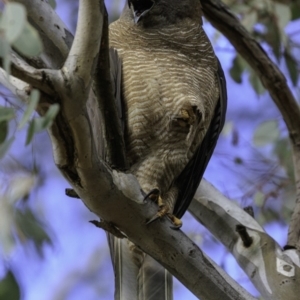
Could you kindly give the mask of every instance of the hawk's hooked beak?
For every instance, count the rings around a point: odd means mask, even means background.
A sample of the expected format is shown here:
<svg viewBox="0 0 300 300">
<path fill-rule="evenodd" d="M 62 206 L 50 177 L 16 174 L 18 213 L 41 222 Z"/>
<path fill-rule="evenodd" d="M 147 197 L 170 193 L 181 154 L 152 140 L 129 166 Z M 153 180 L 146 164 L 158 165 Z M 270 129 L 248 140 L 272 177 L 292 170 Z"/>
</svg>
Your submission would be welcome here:
<svg viewBox="0 0 300 300">
<path fill-rule="evenodd" d="M 154 5 L 154 4 L 153 0 L 129 0 L 128 3 L 133 13 L 134 19 L 135 24 L 137 24 L 141 18 L 145 15 L 151 10 Z"/>
</svg>

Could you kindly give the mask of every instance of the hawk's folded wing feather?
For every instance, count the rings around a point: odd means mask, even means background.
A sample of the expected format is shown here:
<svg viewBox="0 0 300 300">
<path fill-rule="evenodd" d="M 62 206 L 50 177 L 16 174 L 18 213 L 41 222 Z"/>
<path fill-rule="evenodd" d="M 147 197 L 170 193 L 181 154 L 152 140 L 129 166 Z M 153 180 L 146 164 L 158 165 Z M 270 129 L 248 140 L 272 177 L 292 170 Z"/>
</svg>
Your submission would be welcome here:
<svg viewBox="0 0 300 300">
<path fill-rule="evenodd" d="M 217 75 L 219 83 L 219 87 L 220 93 L 218 102 L 215 109 L 214 115 L 204 138 L 200 145 L 189 162 L 181 173 L 175 180 L 173 184 L 178 188 L 178 195 L 173 214 L 177 216 L 175 217 L 181 218 L 189 206 L 199 185 L 215 147 L 220 133 L 224 125 L 227 106 L 227 97 L 226 82 L 223 70 L 219 61 L 218 62 L 218 68 Z"/>
</svg>

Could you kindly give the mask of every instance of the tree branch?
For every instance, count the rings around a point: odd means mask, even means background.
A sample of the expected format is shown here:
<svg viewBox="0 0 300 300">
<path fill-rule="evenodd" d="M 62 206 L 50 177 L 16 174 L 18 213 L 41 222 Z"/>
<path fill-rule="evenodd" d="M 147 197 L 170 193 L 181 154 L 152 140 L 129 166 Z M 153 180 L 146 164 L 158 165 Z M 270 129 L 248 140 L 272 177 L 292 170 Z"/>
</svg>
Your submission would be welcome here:
<svg viewBox="0 0 300 300">
<path fill-rule="evenodd" d="M 279 245 L 268 235 L 264 231 L 258 223 L 246 212 L 224 196 L 205 180 L 202 180 L 199 188 L 189 208 L 192 215 L 200 222 L 219 240 L 223 243 L 232 254 L 253 283 L 260 292 L 264 299 L 277 300 L 283 299 L 296 300 L 298 299 L 300 292 L 299 278 L 300 274 L 300 253 L 296 249 L 283 251 Z M 237 234 L 236 228 L 243 228 L 243 234 Z"/>
<path fill-rule="evenodd" d="M 40 69 L 36 69 L 28 64 L 12 52 L 11 57 L 11 72 L 13 76 L 21 80 L 26 82 L 35 88 L 36 88 L 46 93 L 46 94 L 53 95 L 53 90 L 51 86 L 50 87 L 44 75 L 44 71 Z"/>
<path fill-rule="evenodd" d="M 271 60 L 259 44 L 247 31 L 241 24 L 237 18 L 233 15 L 221 1 L 217 0 L 199 0 L 201 1 L 205 17 L 209 20 L 211 24 L 225 36 L 226 36 L 235 48 L 248 63 L 256 72 L 264 86 L 269 92 L 271 96 L 281 113 L 288 129 L 292 145 L 295 171 L 297 195 L 296 204 L 290 224 L 288 240 L 288 245 L 297 246 L 300 250 L 300 109 L 292 93 L 287 84 L 284 76 L 275 64 Z"/>
</svg>

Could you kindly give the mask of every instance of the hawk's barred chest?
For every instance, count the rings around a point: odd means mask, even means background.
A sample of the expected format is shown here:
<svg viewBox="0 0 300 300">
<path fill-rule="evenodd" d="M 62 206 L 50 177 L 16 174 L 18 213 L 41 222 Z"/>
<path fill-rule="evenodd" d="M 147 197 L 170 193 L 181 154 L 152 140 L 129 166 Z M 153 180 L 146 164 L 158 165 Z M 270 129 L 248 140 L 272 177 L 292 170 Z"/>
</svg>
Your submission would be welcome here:
<svg viewBox="0 0 300 300">
<path fill-rule="evenodd" d="M 201 142 L 211 120 L 213 112 L 219 96 L 219 89 L 216 76 L 217 62 L 210 43 L 205 33 L 199 23 L 183 21 L 180 28 L 174 25 L 160 29 L 151 28 L 143 29 L 134 23 L 120 19 L 110 26 L 110 47 L 116 48 L 122 60 L 123 78 L 122 86 L 125 103 L 126 127 L 126 134 L 125 138 L 128 158 L 134 172 L 138 178 L 143 189 L 152 188 L 157 185 L 163 193 L 167 191 L 173 179 L 178 176 Z M 164 174 L 160 174 L 159 169 L 164 168 Z M 188 112 L 188 116 L 182 114 L 183 110 Z"/>
</svg>

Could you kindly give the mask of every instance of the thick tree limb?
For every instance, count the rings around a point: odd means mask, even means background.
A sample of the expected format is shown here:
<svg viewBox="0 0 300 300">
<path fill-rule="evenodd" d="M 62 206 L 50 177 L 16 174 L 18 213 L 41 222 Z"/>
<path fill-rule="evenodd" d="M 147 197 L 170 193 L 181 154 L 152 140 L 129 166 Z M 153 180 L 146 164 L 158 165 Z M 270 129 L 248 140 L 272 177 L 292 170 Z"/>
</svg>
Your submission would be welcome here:
<svg viewBox="0 0 300 300">
<path fill-rule="evenodd" d="M 217 0 L 200 0 L 202 4 L 205 17 L 209 20 L 214 27 L 224 34 L 240 54 L 256 72 L 265 87 L 269 92 L 273 100 L 279 109 L 282 115 L 288 129 L 292 145 L 295 169 L 295 173 L 297 193 L 296 205 L 293 214 L 290 224 L 288 239 L 288 244 L 300 248 L 300 109 L 292 93 L 287 84 L 285 77 L 274 63 L 270 59 L 262 48 L 241 24 L 237 18 L 233 15 L 221 1 Z"/>
<path fill-rule="evenodd" d="M 214 236 L 224 244 L 233 255 L 241 267 L 247 274 L 252 282 L 260 292 L 264 299 L 268 300 L 298 300 L 300 291 L 299 279 L 300 281 L 300 253 L 296 249 L 283 251 L 279 245 L 268 235 L 264 231 L 258 223 L 246 212 L 224 196 L 205 180 L 202 181 L 194 199 L 189 208 L 190 213 L 209 230 L 211 231 Z M 237 234 L 236 227 L 243 228 L 244 233 Z"/>
</svg>

